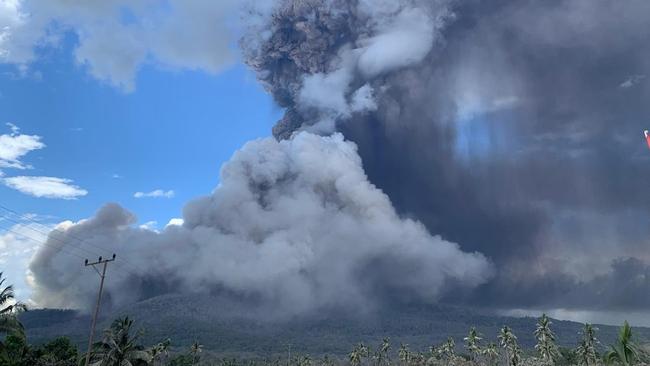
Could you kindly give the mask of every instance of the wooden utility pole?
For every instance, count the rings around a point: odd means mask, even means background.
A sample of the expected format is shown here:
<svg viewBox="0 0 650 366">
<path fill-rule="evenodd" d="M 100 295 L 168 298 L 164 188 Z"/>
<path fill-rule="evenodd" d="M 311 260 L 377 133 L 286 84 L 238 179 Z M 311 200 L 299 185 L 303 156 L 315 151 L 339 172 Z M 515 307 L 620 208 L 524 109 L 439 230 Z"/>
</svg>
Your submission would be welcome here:
<svg viewBox="0 0 650 366">
<path fill-rule="evenodd" d="M 290 366 L 291 364 L 291 343 L 289 343 L 288 346 L 288 359 L 287 366 Z"/>
<path fill-rule="evenodd" d="M 85 266 L 92 266 L 94 270 L 98 273 L 101 279 L 97 301 L 92 321 L 88 345 L 87 355 L 85 361 L 85 366 L 89 365 L 93 340 L 97 318 L 100 306 L 101 299 L 102 295 L 105 276 L 108 263 L 114 261 L 117 255 L 113 254 L 111 259 L 104 259 L 100 256 L 97 262 L 89 263 L 87 258 L 85 261 Z M 100 264 L 104 265 L 100 273 L 96 266 Z"/>
</svg>

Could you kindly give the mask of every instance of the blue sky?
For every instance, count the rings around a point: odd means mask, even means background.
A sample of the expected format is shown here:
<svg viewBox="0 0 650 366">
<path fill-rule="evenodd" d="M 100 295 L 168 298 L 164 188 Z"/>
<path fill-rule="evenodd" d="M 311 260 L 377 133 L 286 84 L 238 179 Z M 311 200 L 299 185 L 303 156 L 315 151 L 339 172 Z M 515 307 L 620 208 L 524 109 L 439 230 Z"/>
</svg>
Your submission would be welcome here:
<svg viewBox="0 0 650 366">
<path fill-rule="evenodd" d="M 135 91 L 128 93 L 93 78 L 82 65 L 76 63 L 69 49 L 74 40 L 70 38 L 60 50 L 49 52 L 32 65 L 28 75 L 18 75 L 15 65 L 0 66 L 0 134 L 10 133 L 9 122 L 20 128 L 20 133 L 40 136 L 47 147 L 27 153 L 21 160 L 33 166 L 30 170 L 4 169 L 5 176 L 30 175 L 59 177 L 73 180 L 75 185 L 88 191 L 88 195 L 72 200 L 32 197 L 5 186 L 0 187 L 0 202 L 22 213 L 34 213 L 61 219 L 77 220 L 92 215 L 104 202 L 118 202 L 136 214 L 141 223 L 156 221 L 163 226 L 170 218 L 180 217 L 183 204 L 195 196 L 209 193 L 218 183 L 219 168 L 245 141 L 269 135 L 271 126 L 281 114 L 244 65 L 236 64 L 216 76 L 200 71 L 161 70 L 151 65 L 145 65 L 138 71 Z M 134 192 L 150 192 L 158 189 L 175 192 L 172 198 L 134 198 Z"/>
<path fill-rule="evenodd" d="M 17 176 L 42 176 L 69 179 L 71 184 L 88 193 L 72 199 L 36 197 L 11 188 L 4 184 L 0 185 L 0 204 L 22 214 L 28 214 L 48 226 L 67 220 L 77 221 L 91 216 L 106 202 L 117 202 L 137 216 L 139 225 L 155 222 L 153 228 L 163 228 L 171 218 L 181 217 L 183 205 L 193 198 L 210 193 L 219 182 L 219 169 L 246 141 L 270 135 L 271 126 L 282 114 L 246 67 L 237 61 L 218 73 L 165 67 L 155 63 L 141 63 L 135 76 L 135 89 L 130 92 L 93 75 L 88 65 L 81 65 L 75 57 L 78 39 L 69 33 L 56 47 L 42 48 L 24 72 L 13 63 L 0 64 L 0 135 L 20 135 L 37 136 L 45 146 L 25 154 L 19 161 L 30 169 L 0 168 L 4 179 Z M 16 220 L 16 216 L 0 210 L 0 270 L 17 289 L 17 297 L 24 300 L 30 297 L 31 291 L 26 274 L 30 259 L 36 249 L 46 238 L 41 233 L 48 229 L 25 221 L 20 225 L 6 219 Z M 138 192 L 146 194 L 157 190 L 165 192 L 161 197 L 133 197 Z M 13 131 L 10 124 L 15 125 L 20 131 Z"/>
</svg>

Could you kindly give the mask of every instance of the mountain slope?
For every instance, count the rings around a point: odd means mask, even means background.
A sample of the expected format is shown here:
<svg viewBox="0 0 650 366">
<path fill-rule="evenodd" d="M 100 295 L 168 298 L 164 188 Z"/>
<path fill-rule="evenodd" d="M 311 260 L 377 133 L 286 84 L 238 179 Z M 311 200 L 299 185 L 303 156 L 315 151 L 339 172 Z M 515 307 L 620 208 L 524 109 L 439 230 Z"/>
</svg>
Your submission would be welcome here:
<svg viewBox="0 0 650 366">
<path fill-rule="evenodd" d="M 393 344 L 406 343 L 414 350 L 428 350 L 429 346 L 443 342 L 449 336 L 453 336 L 459 348 L 470 326 L 476 326 L 487 340 L 495 341 L 499 328 L 505 324 L 512 327 L 520 342 L 526 348 L 531 348 L 534 343 L 533 333 L 537 319 L 507 317 L 492 315 L 468 308 L 443 305 L 436 305 L 385 310 L 372 312 L 365 315 L 353 314 L 339 314 L 335 316 L 323 314 L 287 319 L 264 319 L 264 313 L 249 314 L 259 310 L 242 308 L 239 304 L 233 303 L 208 295 L 191 296 L 167 295 L 140 302 L 124 309 L 113 311 L 98 323 L 98 334 L 109 325 L 112 318 L 122 315 L 128 315 L 136 320 L 136 324 L 145 330 L 144 342 L 153 343 L 169 337 L 175 346 L 186 346 L 198 339 L 206 349 L 220 353 L 270 355 L 285 352 L 289 344 L 297 352 L 316 354 L 345 354 L 357 343 L 361 341 L 373 345 L 379 343 L 383 337 L 390 337 Z M 28 336 L 32 342 L 39 343 L 60 335 L 66 335 L 81 346 L 85 343 L 89 328 L 90 317 L 70 310 L 33 310 L 20 316 L 28 331 Z M 562 346 L 575 347 L 583 324 L 574 322 L 553 320 L 553 328 Z M 603 344 L 610 344 L 616 337 L 617 327 L 600 325 L 598 335 Z M 635 335 L 640 340 L 650 339 L 650 328 L 634 328 Z"/>
</svg>

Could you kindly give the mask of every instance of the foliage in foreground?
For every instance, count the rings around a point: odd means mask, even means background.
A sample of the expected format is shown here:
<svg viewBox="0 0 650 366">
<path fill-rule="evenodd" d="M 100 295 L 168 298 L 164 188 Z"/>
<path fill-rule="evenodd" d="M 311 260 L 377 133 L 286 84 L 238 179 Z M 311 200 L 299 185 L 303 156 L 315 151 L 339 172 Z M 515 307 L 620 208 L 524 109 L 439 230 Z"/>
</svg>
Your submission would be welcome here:
<svg viewBox="0 0 650 366">
<path fill-rule="evenodd" d="M 327 366 L 340 365 L 363 366 L 440 366 L 444 365 L 461 366 L 495 365 L 514 366 L 577 365 L 591 366 L 608 364 L 625 366 L 642 364 L 647 358 L 633 340 L 631 327 L 626 322 L 620 330 L 619 338 L 602 357 L 598 352 L 599 343 L 596 337 L 597 329 L 589 324 L 585 325 L 580 342 L 575 349 L 558 348 L 549 317 L 543 315 L 539 320 L 534 334 L 537 341 L 534 351 L 524 352 L 517 342 L 517 337 L 508 326 L 502 327 L 497 336 L 498 343 L 491 342 L 484 344 L 484 336 L 472 327 L 464 340 L 464 347 L 457 346 L 452 338 L 425 351 L 412 351 L 407 344 L 401 344 L 398 349 L 393 349 L 389 339 L 385 338 L 375 347 L 361 343 L 357 344 L 345 359 L 329 358 L 314 359 L 308 355 L 294 355 L 290 358 L 241 360 L 235 359 L 203 360 L 202 347 L 197 341 L 185 351 L 171 352 L 171 341 L 168 339 L 147 348 L 139 342 L 143 331 L 135 329 L 133 320 L 127 317 L 115 320 L 104 332 L 102 339 L 93 346 L 90 366 L 192 366 L 199 365 L 244 366 L 266 365 L 273 366 Z M 20 334 L 8 334 L 0 352 L 0 366 L 68 366 L 83 365 L 85 358 L 67 338 L 61 337 L 39 347 L 31 347 Z"/>
<path fill-rule="evenodd" d="M 128 317 L 117 319 L 104 331 L 102 339 L 93 345 L 90 355 L 90 366 L 192 366 L 199 365 L 244 366 L 266 365 L 273 366 L 327 366 L 340 365 L 363 366 L 433 366 L 444 365 L 461 366 L 496 365 L 515 366 L 574 365 L 587 366 L 607 364 L 612 365 L 645 365 L 649 357 L 634 341 L 631 328 L 626 321 L 621 328 L 617 339 L 602 357 L 598 354 L 599 344 L 596 334 L 597 329 L 589 324 L 585 325 L 580 342 L 575 349 L 558 348 L 549 318 L 543 313 L 533 333 L 537 342 L 532 353 L 525 353 L 519 345 L 515 333 L 507 326 L 503 326 L 497 336 L 498 343 L 483 343 L 484 337 L 473 326 L 464 340 L 464 351 L 458 352 L 454 339 L 450 337 L 441 344 L 431 347 L 426 351 L 411 351 L 408 344 L 402 344 L 394 351 L 389 339 L 385 338 L 376 348 L 360 343 L 353 347 L 347 358 L 339 359 L 326 357 L 315 359 L 308 355 L 293 355 L 293 357 L 258 360 L 222 359 L 218 361 L 203 360 L 201 343 L 195 342 L 184 352 L 172 352 L 170 338 L 148 347 L 140 343 L 142 331 L 134 329 L 134 321 Z M 5 281 L 0 272 L 0 333 L 5 335 L 4 340 L 0 340 L 0 366 L 69 366 L 84 365 L 87 354 L 81 354 L 69 338 L 61 337 L 36 347 L 27 343 L 23 326 L 17 319 L 17 313 L 27 310 L 25 306 L 15 300 L 12 286 L 2 287 Z"/>
</svg>

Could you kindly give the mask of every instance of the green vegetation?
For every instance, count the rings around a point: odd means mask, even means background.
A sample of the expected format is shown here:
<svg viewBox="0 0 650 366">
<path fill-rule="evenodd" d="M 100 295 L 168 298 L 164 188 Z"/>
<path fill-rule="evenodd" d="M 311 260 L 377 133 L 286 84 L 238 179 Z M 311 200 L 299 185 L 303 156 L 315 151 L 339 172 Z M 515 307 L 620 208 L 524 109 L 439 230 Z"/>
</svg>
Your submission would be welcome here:
<svg viewBox="0 0 650 366">
<path fill-rule="evenodd" d="M 589 366 L 597 364 L 598 360 L 598 354 L 596 348 L 599 343 L 595 335 L 596 328 L 595 328 L 590 324 L 585 324 L 582 340 L 576 350 L 576 355 L 578 358 L 578 364 L 582 366 Z"/>
<path fill-rule="evenodd" d="M 551 365 L 554 364 L 559 355 L 557 347 L 555 343 L 555 336 L 550 328 L 551 322 L 545 313 L 544 313 L 537 324 L 537 328 L 534 333 L 537 343 L 534 348 L 538 352 L 543 364 Z"/>
<path fill-rule="evenodd" d="M 620 364 L 624 366 L 632 365 L 640 359 L 641 355 L 638 347 L 632 339 L 632 331 L 627 321 L 626 321 L 620 330 L 618 338 L 614 344 L 610 346 L 610 350 L 605 355 L 604 359 L 609 364 Z"/>
<path fill-rule="evenodd" d="M 468 352 L 469 352 L 471 356 L 473 361 L 478 361 L 479 357 L 482 352 L 480 345 L 482 338 L 477 331 L 475 327 L 472 327 L 469 332 L 468 336 L 464 338 L 466 344 L 466 348 Z"/>
<path fill-rule="evenodd" d="M 276 354 L 263 359 L 256 354 L 240 354 L 236 358 L 219 356 L 203 350 L 203 346 L 196 340 L 186 349 L 172 347 L 172 340 L 168 338 L 147 347 L 142 328 L 136 328 L 134 320 L 129 317 L 121 317 L 113 321 L 104 331 L 102 339 L 93 345 L 90 356 L 92 366 L 195 366 L 204 365 L 237 366 L 327 366 L 341 365 L 362 366 L 437 366 L 449 365 L 456 366 L 502 365 L 506 366 L 583 365 L 643 365 L 648 359 L 644 351 L 636 344 L 631 328 L 627 322 L 621 327 L 617 338 L 601 358 L 599 351 L 600 343 L 595 335 L 598 329 L 589 324 L 585 324 L 576 348 L 558 347 L 556 333 L 551 329 L 552 321 L 544 314 L 538 320 L 532 335 L 537 343 L 526 350 L 522 348 L 512 328 L 503 325 L 495 335 L 498 342 L 484 342 L 485 336 L 472 326 L 464 339 L 464 347 L 457 347 L 452 336 L 437 345 L 431 346 L 425 351 L 413 351 L 409 345 L 402 343 L 395 351 L 389 338 L 383 338 L 376 346 L 358 343 L 345 358 L 324 355 L 315 358 L 305 353 L 288 353 L 287 357 Z M 12 286 L 2 287 L 4 280 L 0 273 L 0 332 L 5 338 L 0 339 L 0 366 L 75 366 L 84 364 L 85 356 L 69 338 L 59 337 L 39 345 L 30 345 L 25 334 L 25 330 L 17 316 L 27 309 L 14 299 Z M 47 319 L 36 320 L 47 323 Z M 464 348 L 463 352 L 458 353 L 460 348 Z"/>
<path fill-rule="evenodd" d="M 3 275 L 0 271 L 0 333 L 4 333 L 8 335 L 4 342 L 0 340 L 0 363 L 8 361 L 9 355 L 21 353 L 20 347 L 16 347 L 16 344 L 22 342 L 25 337 L 23 325 L 18 320 L 17 313 L 26 310 L 26 306 L 19 302 L 15 301 L 13 287 L 12 285 L 4 285 L 6 280 Z"/>
<path fill-rule="evenodd" d="M 0 272 L 0 332 L 6 333 L 20 337 L 24 337 L 24 330 L 22 324 L 17 320 L 16 313 L 26 310 L 26 306 L 19 302 L 15 301 L 13 287 L 12 285 L 4 286 L 6 280 L 3 276 L 3 272 Z M 0 341 L 0 352 L 6 346 Z"/>
<path fill-rule="evenodd" d="M 119 366 L 125 365 L 142 366 L 148 365 L 153 362 L 153 352 L 158 353 L 158 348 L 154 346 L 151 350 L 147 350 L 137 342 L 142 332 L 133 335 L 131 329 L 134 321 L 127 317 L 122 319 L 118 319 L 114 321 L 110 328 L 105 331 L 102 340 L 94 345 L 90 358 L 91 365 L 104 366 L 114 365 Z"/>
</svg>

